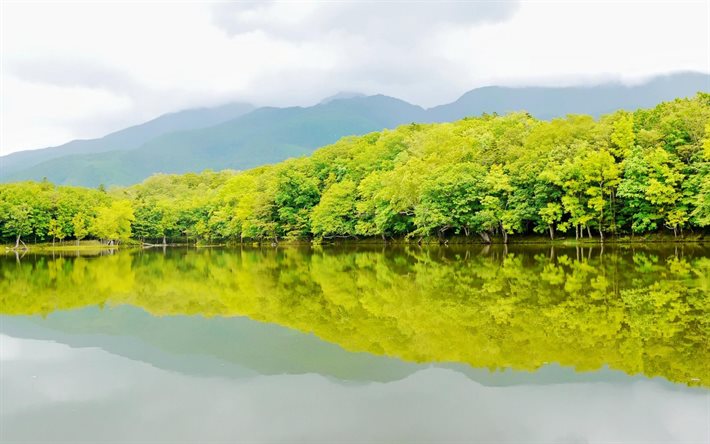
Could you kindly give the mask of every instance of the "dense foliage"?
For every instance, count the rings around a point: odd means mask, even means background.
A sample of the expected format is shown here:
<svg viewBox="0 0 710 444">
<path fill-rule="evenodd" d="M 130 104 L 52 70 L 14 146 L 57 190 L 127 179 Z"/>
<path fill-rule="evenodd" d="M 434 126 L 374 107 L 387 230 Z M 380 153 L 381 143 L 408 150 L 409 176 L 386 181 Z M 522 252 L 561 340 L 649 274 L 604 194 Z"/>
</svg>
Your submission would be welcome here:
<svg viewBox="0 0 710 444">
<path fill-rule="evenodd" d="M 679 236 L 685 230 L 710 226 L 710 94 L 700 93 L 692 99 L 680 99 L 633 112 L 619 111 L 596 120 L 579 114 L 549 121 L 536 120 L 526 113 L 491 115 L 440 124 L 412 124 L 359 137 L 347 137 L 306 157 L 246 171 L 176 175 L 158 175 L 132 187 L 104 191 L 28 182 L 0 185 L 0 230 L 7 241 L 27 236 L 39 240 L 92 237 L 106 240 L 145 239 L 251 240 L 316 239 L 339 237 L 424 237 L 478 236 L 488 243 L 494 235 L 506 241 L 511 234 L 545 233 L 554 239 L 555 233 L 585 237 L 656 232 L 665 229 Z"/>
<path fill-rule="evenodd" d="M 359 245 L 357 250 L 328 248 L 204 249 L 135 250 L 97 257 L 24 256 L 18 264 L 14 255 L 0 256 L 0 314 L 35 315 L 90 306 L 133 305 L 157 315 L 243 316 L 308 332 L 351 351 L 363 351 L 418 362 L 461 362 L 479 368 L 533 370 L 553 361 L 583 371 L 607 366 L 633 374 L 664 377 L 671 381 L 708 387 L 710 383 L 710 348 L 706 347 L 710 325 L 710 260 L 704 247 L 668 249 L 602 247 L 546 248 L 483 246 L 480 252 L 454 247 L 368 249 Z M 195 352 L 208 353 L 224 345 L 222 353 L 234 353 L 234 342 L 223 338 L 206 340 Z M 195 346 L 200 329 L 189 331 L 182 344 Z M 156 338 L 174 337 L 162 323 Z M 104 317 L 90 328 L 102 328 L 110 318 Z"/>
</svg>

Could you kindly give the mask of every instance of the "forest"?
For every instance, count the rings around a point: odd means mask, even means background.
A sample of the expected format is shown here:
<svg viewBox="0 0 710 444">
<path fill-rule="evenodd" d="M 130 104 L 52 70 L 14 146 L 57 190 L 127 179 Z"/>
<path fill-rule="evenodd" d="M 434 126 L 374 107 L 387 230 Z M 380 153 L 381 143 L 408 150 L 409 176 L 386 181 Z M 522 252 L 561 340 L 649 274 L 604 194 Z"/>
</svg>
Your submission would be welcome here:
<svg viewBox="0 0 710 444">
<path fill-rule="evenodd" d="M 108 244 L 140 241 L 160 244 L 184 242 L 214 243 L 306 240 L 316 242 L 338 238 L 425 241 L 444 241 L 455 236 L 489 244 L 536 233 L 551 237 L 604 239 L 663 232 L 676 236 L 705 232 L 710 224 L 710 94 L 698 93 L 695 97 L 664 102 L 651 109 L 615 112 L 597 119 L 584 115 L 571 115 L 549 121 L 539 120 L 524 112 L 466 118 L 452 123 L 412 124 L 356 137 L 346 137 L 307 156 L 243 171 L 207 171 L 180 175 L 156 174 L 140 184 L 109 189 L 57 186 L 47 181 L 0 184 L 0 237 L 20 249 L 26 242 L 59 242 L 97 239 Z"/>
</svg>

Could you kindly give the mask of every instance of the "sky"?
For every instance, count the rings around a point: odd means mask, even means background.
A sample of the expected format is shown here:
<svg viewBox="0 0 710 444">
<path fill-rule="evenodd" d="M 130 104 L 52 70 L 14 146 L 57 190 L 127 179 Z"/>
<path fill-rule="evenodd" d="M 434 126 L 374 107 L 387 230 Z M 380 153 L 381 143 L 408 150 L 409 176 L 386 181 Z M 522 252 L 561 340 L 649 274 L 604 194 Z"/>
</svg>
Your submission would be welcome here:
<svg viewBox="0 0 710 444">
<path fill-rule="evenodd" d="M 616 81 L 636 84 L 654 75 L 680 71 L 710 72 L 710 0 L 634 1 L 599 0 L 519 1 L 294 1 L 227 2 L 105 1 L 0 1 L 0 154 L 58 145 L 77 138 L 93 138 L 176 110 L 238 101 L 271 106 L 310 105 L 341 91 L 390 95 L 427 107 L 450 102 L 472 88 L 490 85 L 526 86 L 537 85 L 567 86 Z"/>
</svg>

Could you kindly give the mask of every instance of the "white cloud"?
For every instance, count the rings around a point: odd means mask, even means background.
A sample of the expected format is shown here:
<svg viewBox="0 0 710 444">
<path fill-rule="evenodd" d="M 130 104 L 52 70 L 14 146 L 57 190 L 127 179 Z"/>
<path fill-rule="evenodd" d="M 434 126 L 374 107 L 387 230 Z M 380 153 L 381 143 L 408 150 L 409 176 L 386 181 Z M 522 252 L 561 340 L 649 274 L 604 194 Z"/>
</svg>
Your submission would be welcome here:
<svg viewBox="0 0 710 444">
<path fill-rule="evenodd" d="M 2 69 L 0 153 L 59 144 L 74 138 L 95 137 L 176 109 L 241 100 L 263 105 L 309 104 L 340 90 L 390 94 L 426 106 L 452 100 L 468 89 L 489 84 L 566 84 L 610 78 L 632 81 L 658 73 L 681 70 L 710 71 L 709 7 L 707 1 L 602 1 L 571 1 L 333 2 L 255 2 L 251 3 L 143 2 L 70 3 L 28 2 L 2 3 Z"/>
<path fill-rule="evenodd" d="M 475 54 L 477 58 L 468 60 L 467 66 L 470 78 L 479 83 L 502 82 L 509 84 L 557 84 L 576 83 L 582 80 L 606 79 L 615 78 L 628 82 L 633 82 L 659 73 L 689 70 L 710 72 L 710 1 L 582 1 L 525 3 L 518 14 L 507 22 L 466 29 L 456 29 L 442 36 L 442 46 L 457 48 L 455 53 L 447 53 L 448 60 L 455 60 L 461 51 Z"/>
<path fill-rule="evenodd" d="M 26 141 L 32 141 L 36 147 L 51 146 L 83 135 L 82 129 L 90 125 L 90 135 L 100 135 L 107 130 L 111 130 L 116 121 L 120 124 L 124 116 L 132 111 L 134 104 L 130 98 L 114 94 L 111 91 L 74 86 L 69 87 L 23 81 L 13 77 L 8 77 L 3 80 L 2 109 L 2 153 L 5 154 L 5 146 L 22 148 Z M 105 121 L 113 123 L 102 128 Z"/>
<path fill-rule="evenodd" d="M 427 32 L 438 26 L 465 25 L 506 20 L 518 9 L 519 1 L 463 1 L 457 0 L 425 1 L 418 0 L 410 1 L 398 0 L 380 1 L 272 1 L 219 3 L 212 8 L 214 23 L 231 35 L 258 30 L 286 38 L 298 38 L 321 39 L 324 33 L 332 32 L 363 35 L 389 41 L 409 42 L 425 37 Z"/>
</svg>

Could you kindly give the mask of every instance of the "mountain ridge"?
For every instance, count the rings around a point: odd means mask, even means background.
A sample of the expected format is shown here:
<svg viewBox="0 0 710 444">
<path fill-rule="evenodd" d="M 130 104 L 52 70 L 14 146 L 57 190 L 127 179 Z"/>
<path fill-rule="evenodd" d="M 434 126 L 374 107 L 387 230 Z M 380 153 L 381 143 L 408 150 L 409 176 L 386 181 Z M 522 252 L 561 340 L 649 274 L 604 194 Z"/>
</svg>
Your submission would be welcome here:
<svg viewBox="0 0 710 444">
<path fill-rule="evenodd" d="M 90 139 L 76 139 L 60 145 L 36 149 L 18 151 L 0 157 L 0 178 L 10 172 L 30 167 L 38 163 L 68 155 L 96 153 L 114 151 L 119 149 L 126 150 L 138 148 L 144 142 L 167 132 L 172 132 L 183 128 L 187 129 L 211 126 L 223 121 L 230 120 L 253 110 L 255 106 L 245 103 L 235 102 L 213 107 L 201 107 L 166 113 L 148 121 L 112 132 L 102 137 Z"/>
<path fill-rule="evenodd" d="M 1 158 L 0 182 L 46 178 L 56 183 L 88 186 L 107 185 L 126 185 L 138 182 L 155 173 L 182 173 L 207 169 L 246 169 L 307 154 L 321 146 L 333 143 L 344 136 L 359 135 L 413 122 L 427 123 L 453 121 L 467 116 L 524 110 L 541 119 L 561 117 L 567 114 L 590 114 L 595 117 L 620 109 L 634 109 L 652 106 L 660 102 L 693 95 L 699 91 L 710 91 L 710 75 L 698 73 L 679 73 L 652 79 L 640 85 L 627 86 L 617 82 L 585 87 L 509 87 L 491 86 L 473 89 L 449 104 L 426 108 L 382 94 L 333 99 L 310 106 L 276 107 L 259 107 L 222 122 L 199 128 L 186 128 L 162 133 L 131 149 L 114 150 L 58 156 L 38 162 L 27 168 L 7 171 L 5 157 Z"/>
<path fill-rule="evenodd" d="M 629 110 L 654 106 L 658 103 L 676 98 L 691 96 L 701 90 L 710 91 L 710 74 L 691 72 L 680 72 L 668 75 L 657 76 L 637 85 L 626 85 L 620 82 L 610 82 L 587 86 L 552 87 L 538 86 L 486 86 L 468 91 L 453 102 L 428 108 L 427 111 L 434 115 L 438 121 L 449 121 L 458 118 L 458 114 L 472 110 L 478 114 L 485 112 L 502 114 L 514 111 L 523 111 L 516 104 L 525 101 L 537 101 L 539 106 L 532 107 L 528 106 L 525 110 L 536 117 L 545 120 L 570 114 L 590 114 L 595 117 L 621 109 Z M 587 107 L 586 111 L 578 112 L 580 96 L 585 100 L 583 107 Z M 574 101 L 567 98 L 574 94 Z"/>
</svg>

